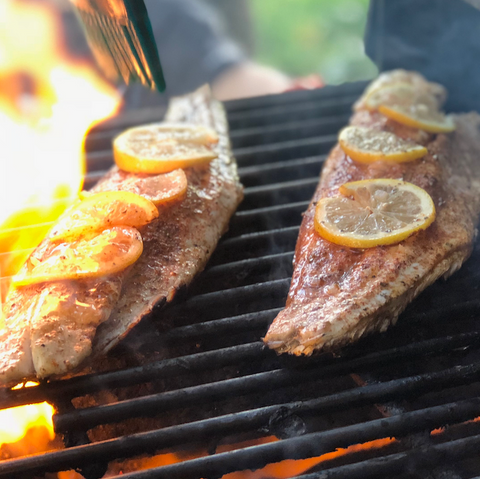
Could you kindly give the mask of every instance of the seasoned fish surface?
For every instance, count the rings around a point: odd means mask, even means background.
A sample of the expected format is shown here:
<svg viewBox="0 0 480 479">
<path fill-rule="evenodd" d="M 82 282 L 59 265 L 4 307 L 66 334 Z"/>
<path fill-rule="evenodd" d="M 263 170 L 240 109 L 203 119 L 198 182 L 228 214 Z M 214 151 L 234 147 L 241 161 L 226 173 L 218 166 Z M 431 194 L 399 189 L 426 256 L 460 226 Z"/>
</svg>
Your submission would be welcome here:
<svg viewBox="0 0 480 479">
<path fill-rule="evenodd" d="M 103 278 L 75 282 L 68 281 L 34 285 L 12 291 L 4 307 L 6 318 L 6 328 L 0 331 L 0 339 L 2 346 L 0 353 L 0 383 L 11 383 L 27 378 L 43 378 L 56 374 L 63 374 L 80 364 L 92 351 L 92 341 L 98 326 L 109 317 L 113 306 L 119 297 L 122 285 L 123 273 Z"/>
<path fill-rule="evenodd" d="M 360 110 L 353 116 L 351 124 L 378 128 L 424 145 L 428 148 L 428 156 L 410 163 L 391 164 L 382 162 L 367 164 L 354 163 L 337 145 L 332 151 L 323 169 L 319 185 L 303 219 L 295 253 L 293 277 L 285 309 L 274 320 L 264 340 L 269 347 L 280 353 L 285 352 L 297 355 L 309 355 L 316 351 L 329 351 L 355 341 L 365 334 L 375 331 L 383 331 L 396 322 L 399 315 L 420 292 L 442 276 L 447 276 L 458 270 L 471 253 L 480 209 L 479 179 L 480 175 L 480 116 L 474 113 L 456 116 L 456 131 L 448 135 L 436 136 L 400 125 L 376 113 Z M 425 189 L 435 202 L 437 217 L 431 226 L 396 245 L 375 247 L 363 250 L 339 246 L 321 238 L 314 230 L 314 215 L 316 202 L 322 198 L 337 195 L 339 186 L 350 181 L 376 178 L 402 179 Z"/>
<path fill-rule="evenodd" d="M 201 91 L 191 96 L 174 100 L 167 115 L 168 120 L 190 122 L 215 128 L 220 138 L 217 148 L 218 157 L 209 164 L 195 167 L 185 170 L 188 181 L 186 198 L 176 204 L 160 207 L 160 217 L 141 230 L 144 246 L 142 256 L 131 268 L 118 274 L 86 281 L 62 281 L 33 285 L 12 291 L 4 306 L 6 328 L 0 330 L 0 384 L 13 384 L 25 379 L 61 375 L 78 367 L 86 358 L 105 353 L 116 344 L 159 302 L 172 300 L 177 289 L 189 283 L 198 272 L 202 270 L 221 236 L 227 229 L 229 220 L 243 197 L 235 162 L 231 153 L 225 114 L 220 104 L 211 99 L 208 91 Z M 114 167 L 94 189 L 96 191 L 121 190 L 123 182 L 127 183 L 127 189 L 132 189 L 132 179 Z"/>
<path fill-rule="evenodd" d="M 195 275 L 204 268 L 220 237 L 227 229 L 229 220 L 243 197 L 243 191 L 238 178 L 236 164 L 231 154 L 227 123 L 222 107 L 218 102 L 208 103 L 198 95 L 192 102 L 188 99 L 179 99 L 174 102 L 166 116 L 166 121 L 197 123 L 212 127 L 216 130 L 220 139 L 216 149 L 219 157 L 207 165 L 186 169 L 188 188 L 186 197 L 182 202 L 160 211 L 159 217 L 142 230 L 144 252 L 131 271 L 125 291 L 117 304 L 109 320 L 100 327 L 94 341 L 94 353 L 104 353 L 117 343 L 121 337 L 159 302 L 172 300 L 177 290 L 184 285 L 189 284 Z M 117 172 L 115 168 L 106 179 L 97 186 L 101 189 L 116 181 Z"/>
</svg>

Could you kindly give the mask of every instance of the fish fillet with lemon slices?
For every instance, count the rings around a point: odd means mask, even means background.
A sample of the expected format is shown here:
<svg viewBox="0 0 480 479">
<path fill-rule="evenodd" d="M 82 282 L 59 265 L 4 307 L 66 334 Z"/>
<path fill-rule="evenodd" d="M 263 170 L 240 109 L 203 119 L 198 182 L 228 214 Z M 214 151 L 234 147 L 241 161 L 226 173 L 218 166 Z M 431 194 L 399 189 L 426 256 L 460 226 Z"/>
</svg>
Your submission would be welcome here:
<svg viewBox="0 0 480 479">
<path fill-rule="evenodd" d="M 293 277 L 285 309 L 275 318 L 264 339 L 266 345 L 280 353 L 309 355 L 316 351 L 331 351 L 353 342 L 368 333 L 385 330 L 395 322 L 408 303 L 433 282 L 458 270 L 471 253 L 480 209 L 480 116 L 474 113 L 449 117 L 440 112 L 441 101 L 444 97 L 441 86 L 429 83 L 417 74 L 402 71 L 384 75 L 370 86 L 357 105 L 349 127 L 341 132 L 338 145 L 331 152 L 323 168 L 319 185 L 303 218 L 295 253 Z"/>
<path fill-rule="evenodd" d="M 191 281 L 204 267 L 243 196 L 237 173 L 236 163 L 231 153 L 226 117 L 221 105 L 210 97 L 209 91 L 201 90 L 196 93 L 173 101 L 167 114 L 168 125 L 158 124 L 129 130 L 118 137 L 121 144 L 115 146 L 116 166 L 89 192 L 63 216 L 33 253 L 13 281 L 14 286 L 3 307 L 5 326 L 0 332 L 0 384 L 11 385 L 23 380 L 63 375 L 81 366 L 87 358 L 105 353 L 119 342 L 155 305 L 172 300 L 177 290 Z"/>
</svg>

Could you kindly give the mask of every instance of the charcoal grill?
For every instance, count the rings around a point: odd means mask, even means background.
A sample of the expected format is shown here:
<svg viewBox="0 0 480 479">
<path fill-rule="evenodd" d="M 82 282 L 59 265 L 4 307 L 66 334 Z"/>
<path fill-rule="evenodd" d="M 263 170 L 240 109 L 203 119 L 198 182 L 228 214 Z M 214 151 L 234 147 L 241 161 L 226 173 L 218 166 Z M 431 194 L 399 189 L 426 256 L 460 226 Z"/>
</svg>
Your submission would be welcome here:
<svg viewBox="0 0 480 479">
<path fill-rule="evenodd" d="M 268 463 L 319 456 L 338 449 L 382 438 L 397 439 L 373 450 L 360 450 L 324 461 L 298 477 L 303 479 L 391 477 L 408 478 L 473 478 L 480 475 L 480 402 L 480 329 L 479 324 L 480 252 L 477 247 L 465 267 L 446 282 L 438 282 L 427 290 L 403 314 L 397 326 L 386 333 L 374 335 L 343 351 L 340 356 L 324 355 L 311 358 L 278 357 L 262 346 L 261 337 L 285 301 L 292 269 L 291 263 L 301 216 L 313 194 L 324 159 L 335 142 L 338 130 L 348 122 L 352 104 L 366 85 L 360 83 L 231 102 L 227 106 L 233 144 L 246 196 L 202 276 L 172 305 L 144 320 L 110 356 L 99 372 L 61 381 L 52 381 L 32 388 L 0 392 L 0 408 L 48 400 L 58 409 L 54 419 L 56 432 L 64 434 L 66 449 L 0 463 L 0 478 L 29 478 L 48 472 L 77 469 L 88 479 L 102 477 L 109 461 L 172 451 L 188 458 L 180 463 L 121 475 L 123 479 L 184 478 L 219 478 L 232 471 L 262 468 Z M 129 112 L 93 131 L 87 140 L 89 170 L 87 188 L 112 164 L 110 141 L 121 128 L 162 118 L 161 109 Z M 274 435 L 280 440 L 258 445 L 240 446 L 230 452 L 216 452 L 220 445 L 256 439 Z M 110 399 L 88 407 L 76 398 L 102 396 L 107 391 Z M 189 460 L 187 452 L 205 448 L 207 455 Z M 89 431 L 108 431 L 109 439 L 93 439 Z M 136 419 L 144 426 L 127 429 Z"/>
</svg>

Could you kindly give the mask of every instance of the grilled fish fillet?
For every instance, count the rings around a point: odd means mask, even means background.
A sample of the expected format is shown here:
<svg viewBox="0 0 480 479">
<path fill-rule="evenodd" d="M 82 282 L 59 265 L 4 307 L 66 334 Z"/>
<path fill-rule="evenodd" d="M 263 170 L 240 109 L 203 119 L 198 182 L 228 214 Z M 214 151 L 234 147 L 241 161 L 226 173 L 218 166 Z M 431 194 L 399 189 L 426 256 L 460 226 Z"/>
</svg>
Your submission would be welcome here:
<svg viewBox="0 0 480 479">
<path fill-rule="evenodd" d="M 295 252 L 293 277 L 285 309 L 275 318 L 264 339 L 266 345 L 280 353 L 286 352 L 297 355 L 309 355 L 316 351 L 334 350 L 357 340 L 363 335 L 376 331 L 383 331 L 396 322 L 399 315 L 420 292 L 439 278 L 448 276 L 458 270 L 471 253 L 480 209 L 480 116 L 474 113 L 455 116 L 456 131 L 447 135 L 435 135 L 403 126 L 376 113 L 362 109 L 362 102 L 357 102 L 357 111 L 351 119 L 351 125 L 368 126 L 394 133 L 405 139 L 410 139 L 428 147 L 428 156 L 410 163 L 393 164 L 378 162 L 367 165 L 352 162 L 337 145 L 331 152 L 324 166 L 319 185 L 303 219 Z M 397 245 L 376 247 L 362 250 L 339 246 L 321 238 L 314 230 L 314 215 L 316 202 L 321 198 L 337 195 L 339 186 L 346 182 L 377 178 L 403 179 L 426 190 L 435 202 L 437 218 L 429 228 L 414 235 Z"/>
<path fill-rule="evenodd" d="M 11 291 L 4 307 L 6 327 L 0 331 L 0 384 L 12 384 L 28 378 L 44 378 L 54 375 L 61 375 L 76 368 L 88 357 L 105 353 L 121 340 L 156 304 L 171 301 L 179 288 L 190 283 L 194 276 L 203 269 L 243 196 L 235 162 L 231 154 L 227 122 L 222 106 L 211 98 L 208 90 L 202 90 L 190 96 L 173 100 L 166 117 L 168 121 L 195 123 L 215 128 L 220 138 L 217 148 L 218 157 L 209 164 L 186 169 L 188 184 L 186 197 L 178 203 L 163 207 L 158 218 L 141 230 L 144 246 L 141 258 L 126 271 L 105 277 L 86 281 L 67 281 L 38 284 Z M 122 185 L 131 190 L 135 175 L 124 174 L 115 167 L 94 188 L 95 192 L 122 189 Z M 40 256 L 44 241 L 35 253 Z M 147 180 L 143 177 L 139 183 L 139 189 Z"/>
</svg>

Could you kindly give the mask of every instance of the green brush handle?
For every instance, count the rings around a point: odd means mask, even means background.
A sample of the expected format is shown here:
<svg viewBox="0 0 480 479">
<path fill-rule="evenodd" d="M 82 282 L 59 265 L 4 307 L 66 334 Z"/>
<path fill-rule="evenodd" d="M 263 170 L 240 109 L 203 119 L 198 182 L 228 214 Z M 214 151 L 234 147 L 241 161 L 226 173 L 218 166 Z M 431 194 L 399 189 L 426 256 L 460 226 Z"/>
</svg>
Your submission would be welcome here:
<svg viewBox="0 0 480 479">
<path fill-rule="evenodd" d="M 138 27 L 143 26 L 143 35 L 138 35 L 138 40 L 142 48 L 136 50 L 139 54 L 143 53 L 145 61 L 141 64 L 148 66 L 152 77 L 158 90 L 163 92 L 166 88 L 166 84 L 155 39 L 151 24 L 146 7 L 143 0 L 125 0 L 119 3 L 124 3 L 127 12 L 127 16 L 135 26 L 135 30 L 142 30 Z"/>
</svg>

